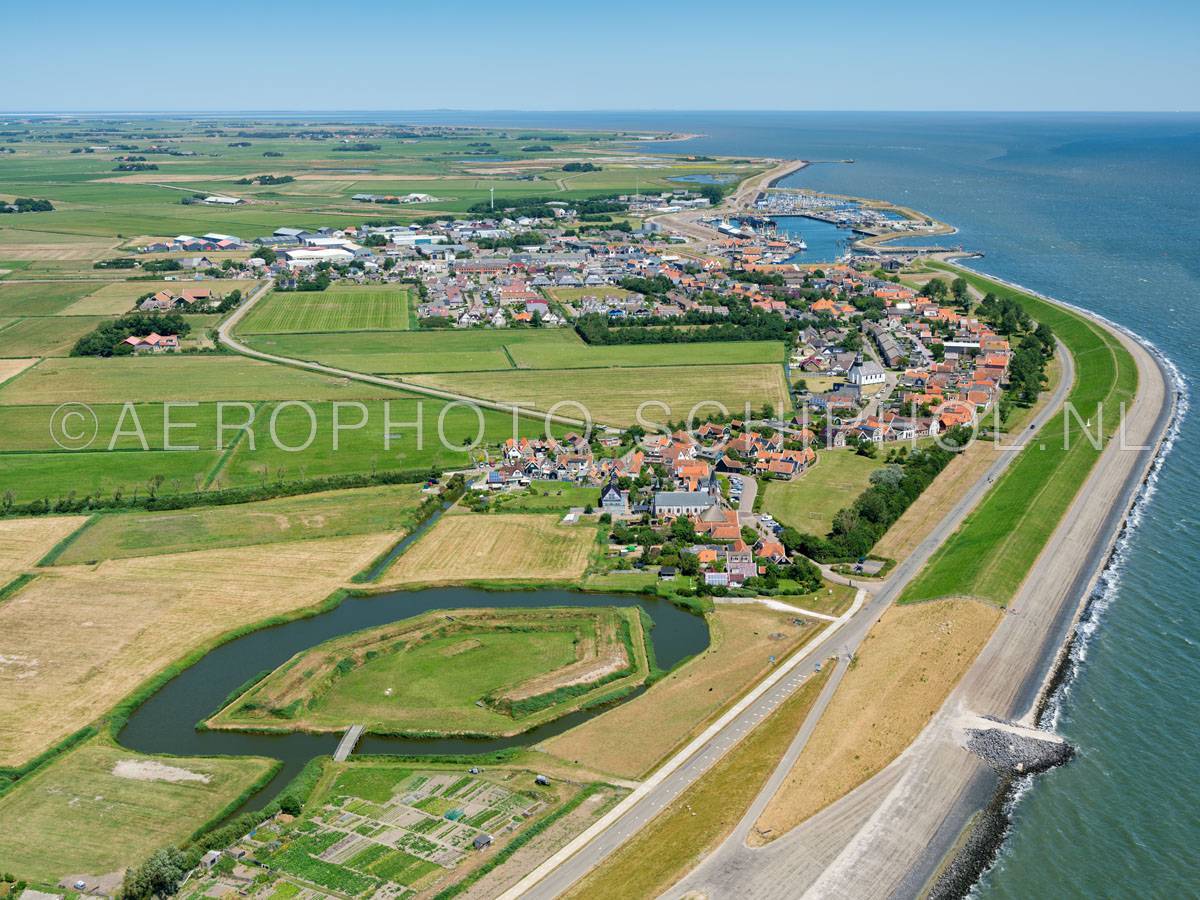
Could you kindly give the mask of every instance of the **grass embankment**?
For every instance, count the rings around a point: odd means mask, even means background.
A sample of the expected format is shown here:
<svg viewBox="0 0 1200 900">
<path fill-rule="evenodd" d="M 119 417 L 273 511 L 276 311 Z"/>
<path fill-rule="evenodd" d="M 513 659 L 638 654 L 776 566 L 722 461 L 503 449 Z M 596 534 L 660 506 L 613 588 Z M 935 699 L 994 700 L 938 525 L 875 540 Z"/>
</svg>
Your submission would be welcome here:
<svg viewBox="0 0 1200 900">
<path fill-rule="evenodd" d="M 1134 360 L 1116 337 L 1074 312 L 961 270 L 974 287 L 1018 300 L 1034 319 L 1048 324 L 1069 349 L 1075 361 L 1076 379 L 1067 400 L 1067 407 L 1051 419 L 952 536 L 942 546 L 903 593 L 901 603 L 951 596 L 972 596 L 1004 605 L 1010 601 L 1101 454 L 1084 431 L 1100 432 L 1106 445 L 1119 427 L 1122 403 L 1129 404 L 1136 390 L 1137 374 Z"/>
<path fill-rule="evenodd" d="M 313 494 L 223 507 L 107 515 L 99 517 L 55 559 L 57 564 L 64 565 L 108 559 L 149 556 L 209 549 L 298 541 L 358 534 L 409 531 L 413 526 L 417 508 L 423 496 L 419 484 L 401 484 Z"/>
<path fill-rule="evenodd" d="M 994 606 L 968 600 L 948 600 L 889 609 L 872 629 L 784 783 L 763 812 L 749 836 L 750 843 L 763 843 L 777 838 L 867 780 L 900 754 L 926 725 L 975 658 L 1002 615 Z"/>
<path fill-rule="evenodd" d="M 768 659 L 774 655 L 777 663 L 813 637 L 826 623 L 795 625 L 796 616 L 758 606 L 720 606 L 707 615 L 712 637 L 709 649 L 675 669 L 639 696 L 539 745 L 540 749 L 593 770 L 629 778 L 641 778 L 671 753 L 679 749 L 774 666 Z"/>
<path fill-rule="evenodd" d="M 22 781 L 0 799 L 0 856 L 6 869 L 23 878 L 52 883 L 69 874 L 101 875 L 138 863 L 160 846 L 184 842 L 201 822 L 210 821 L 279 765 L 268 759 L 245 757 L 196 758 L 145 756 L 113 745 L 106 738 L 94 738 Z"/>
<path fill-rule="evenodd" d="M 811 678 L 697 782 L 655 818 L 654 822 L 609 857 L 604 863 L 564 896 L 572 900 L 600 900 L 611 897 L 656 897 L 677 881 L 732 832 L 773 771 L 803 723 L 834 668 L 830 666 Z"/>
<path fill-rule="evenodd" d="M 874 459 L 858 455 L 852 449 L 820 450 L 817 463 L 801 476 L 790 481 L 762 481 L 761 486 L 763 493 L 763 508 L 780 522 L 803 532 L 824 535 L 830 531 L 834 517 L 839 510 L 849 506 L 870 484 L 870 474 L 884 465 L 882 458 Z"/>
<path fill-rule="evenodd" d="M 494 514 L 452 513 L 443 517 L 387 571 L 378 580 L 379 586 L 486 582 L 575 581 L 583 575 L 596 541 L 596 528 L 589 524 L 561 525 L 556 515 Z"/>
<path fill-rule="evenodd" d="M 959 500 L 968 486 L 976 482 L 997 460 L 1000 454 L 1010 452 L 997 445 L 991 438 L 981 438 L 957 455 L 937 478 L 905 511 L 872 550 L 873 555 L 898 561 L 908 556 L 949 512 Z M 1034 405 L 1027 408 L 1014 408 L 1003 427 L 1010 434 L 1018 434 L 1049 400 L 1061 379 L 1062 367 L 1057 357 L 1047 367 L 1048 384 Z"/>
</svg>

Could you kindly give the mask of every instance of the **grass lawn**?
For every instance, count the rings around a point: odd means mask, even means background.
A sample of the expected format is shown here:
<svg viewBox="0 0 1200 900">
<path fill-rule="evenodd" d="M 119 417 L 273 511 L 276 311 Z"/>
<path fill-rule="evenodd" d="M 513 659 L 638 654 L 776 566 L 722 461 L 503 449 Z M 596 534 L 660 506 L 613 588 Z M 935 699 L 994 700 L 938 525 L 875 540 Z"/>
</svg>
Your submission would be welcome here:
<svg viewBox="0 0 1200 900">
<path fill-rule="evenodd" d="M 403 330 L 410 328 L 410 305 L 411 293 L 408 289 L 387 285 L 347 288 L 336 287 L 322 292 L 275 292 L 256 305 L 239 327 L 239 331 L 246 334 L 267 333 Z"/>
<path fill-rule="evenodd" d="M 649 401 L 642 414 L 650 422 L 685 419 L 699 402 L 719 402 L 732 411 L 742 410 L 747 402 L 756 410 L 769 401 L 777 409 L 786 408 L 787 398 L 780 365 L 745 365 L 648 367 L 624 369 L 586 369 L 468 373 L 412 376 L 411 382 L 452 390 L 473 397 L 512 402 L 517 401 L 543 411 L 563 401 L 583 402 L 596 422 L 619 425 L 635 424 L 639 407 Z M 580 411 L 570 404 L 559 408 L 561 414 L 579 418 Z M 666 403 L 666 412 L 657 404 Z"/>
<path fill-rule="evenodd" d="M 274 768 L 274 761 L 250 757 L 211 757 L 201 758 L 144 756 L 94 738 L 21 782 L 0 800 L 0 856 L 6 869 L 21 878 L 52 883 L 67 875 L 102 875 L 139 863 L 162 846 L 183 842 L 197 828 L 214 817 Z"/>
<path fill-rule="evenodd" d="M 615 896 L 657 897 L 701 861 L 703 857 L 731 833 L 769 777 L 804 722 L 834 667 L 830 666 L 810 679 L 708 771 L 700 780 L 656 816 L 654 820 L 564 895 L 569 900 L 605 900 Z"/>
<path fill-rule="evenodd" d="M 33 317 L 20 320 L 0 330 L 0 357 L 66 356 L 79 338 L 90 332 L 99 324 L 108 318 L 100 316 L 81 316 L 59 317 Z"/>
<path fill-rule="evenodd" d="M 574 507 L 596 506 L 599 502 L 600 488 L 561 482 L 539 482 L 534 483 L 528 488 L 510 492 L 506 491 L 491 496 L 491 509 L 507 513 L 518 512 L 565 512 Z"/>
<path fill-rule="evenodd" d="M 71 495 L 109 495 L 118 490 L 127 495 L 145 495 L 152 480 L 162 479 L 160 493 L 167 494 L 193 491 L 201 486 L 222 455 L 216 450 L 202 452 L 126 451 L 117 450 L 110 452 L 88 452 L 0 453 L 0 494 L 12 490 L 14 502 L 23 503 L 46 498 L 53 500 Z"/>
<path fill-rule="evenodd" d="M 208 721 L 212 727 L 339 731 L 354 723 L 365 723 L 369 732 L 509 735 L 562 715 L 599 693 L 642 682 L 648 673 L 640 620 L 632 609 L 456 610 L 452 618 L 438 612 L 342 636 L 296 655 Z M 627 670 L 625 677 L 604 682 L 604 675 Z M 621 636 L 626 629 L 631 637 L 632 659 Z"/>
<path fill-rule="evenodd" d="M 884 465 L 881 458 L 872 459 L 857 455 L 854 451 L 845 449 L 831 450 L 819 451 L 818 463 L 801 476 L 790 481 L 770 481 L 761 483 L 765 490 L 763 508 L 780 522 L 803 532 L 824 535 L 830 530 L 834 516 L 841 509 L 850 505 L 869 484 L 870 473 Z"/>
<path fill-rule="evenodd" d="M 1004 604 L 1011 599 L 1101 454 L 1083 434 L 1081 424 L 1064 410 L 1047 422 L 1036 439 L 1015 460 L 956 532 L 942 545 L 901 596 L 901 602 L 952 596 L 973 596 Z M 1102 421 L 1105 444 L 1119 428 L 1119 404 L 1130 402 L 1136 389 L 1136 364 L 1117 339 L 1073 312 L 966 272 L 962 274 L 978 289 L 1017 299 L 1036 320 L 1047 322 L 1072 353 L 1076 366 L 1076 380 L 1066 400 L 1086 420 Z M 1101 403 L 1105 413 L 1102 419 L 1095 414 Z"/>
<path fill-rule="evenodd" d="M 60 313 L 78 300 L 102 286 L 103 282 L 70 282 L 22 283 L 0 283 L 0 316 L 50 316 Z"/>
<path fill-rule="evenodd" d="M 561 525 L 557 515 L 504 513 L 488 515 L 464 513 L 444 516 L 433 528 L 403 554 L 379 580 L 381 586 L 489 581 L 568 581 L 581 577 L 596 545 L 597 530 L 589 524 Z"/>
<path fill-rule="evenodd" d="M 237 356 L 218 355 L 204 356 L 161 355 L 156 357 L 90 358 L 50 359 L 0 387 L 0 405 L 56 405 L 70 401 L 93 403 L 119 403 L 142 401 L 286 400 L 322 400 L 405 396 L 396 391 Z"/>
<path fill-rule="evenodd" d="M 333 537 L 353 534 L 407 531 L 413 526 L 416 509 L 422 497 L 420 485 L 401 484 L 337 491 L 228 506 L 173 511 L 112 514 L 99 517 L 55 560 L 59 566 L 100 560 Z"/>
</svg>

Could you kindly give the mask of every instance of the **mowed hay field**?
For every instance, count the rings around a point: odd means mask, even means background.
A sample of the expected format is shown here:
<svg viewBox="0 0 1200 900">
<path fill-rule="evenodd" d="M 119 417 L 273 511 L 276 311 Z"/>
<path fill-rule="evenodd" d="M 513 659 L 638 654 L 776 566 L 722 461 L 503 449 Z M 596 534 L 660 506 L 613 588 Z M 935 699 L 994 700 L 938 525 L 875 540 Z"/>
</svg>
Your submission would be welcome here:
<svg viewBox="0 0 1200 900">
<path fill-rule="evenodd" d="M 514 402 L 545 411 L 565 400 L 584 404 L 595 422 L 628 426 L 636 423 L 639 406 L 649 401 L 642 414 L 651 423 L 686 419 L 697 404 L 719 402 L 731 411 L 741 411 L 748 402 L 756 412 L 768 401 L 777 409 L 787 409 L 787 393 L 780 366 L 764 365 L 703 365 L 656 367 L 493 372 L 411 376 L 412 383 L 441 388 L 483 399 Z M 559 414 L 580 418 L 578 407 L 568 404 L 558 407 Z M 710 404 L 697 410 L 700 416 L 716 411 Z"/>
<path fill-rule="evenodd" d="M 101 876 L 138 864 L 160 847 L 183 842 L 200 825 L 214 818 L 277 765 L 272 760 L 248 757 L 209 757 L 201 758 L 144 756 L 95 738 L 26 778 L 0 800 L 0 860 L 16 877 L 53 883 L 66 876 Z"/>
<path fill-rule="evenodd" d="M 628 778 L 641 778 L 672 752 L 682 747 L 727 705 L 735 701 L 771 668 L 770 655 L 780 660 L 819 631 L 823 625 L 796 626 L 793 615 L 755 606 L 721 606 L 708 616 L 712 639 L 710 647 L 633 699 L 539 745 L 542 750 L 593 769 Z"/>
<path fill-rule="evenodd" d="M 582 576 L 596 542 L 597 530 L 588 524 L 561 525 L 559 515 L 483 514 L 447 514 L 424 536 L 400 556 L 398 560 L 378 581 L 385 586 L 414 584 L 512 580 L 570 580 Z"/>
<path fill-rule="evenodd" d="M 44 283 L 0 283 L 0 316 L 49 316 L 59 314 L 76 301 L 103 286 L 103 282 L 48 282 Z"/>
<path fill-rule="evenodd" d="M 19 765 L 105 713 L 152 675 L 231 630 L 317 604 L 394 543 L 395 534 L 369 535 L 108 561 L 98 565 L 48 569 L 0 606 L 0 707 L 0 765 Z"/>
<path fill-rule="evenodd" d="M 873 776 L 902 752 L 922 730 L 978 655 L 1003 614 L 996 607 L 970 600 L 947 600 L 889 608 L 869 634 L 788 776 L 750 832 L 749 842 L 761 844 L 779 837 Z"/>
<path fill-rule="evenodd" d="M 81 527 L 87 520 L 86 516 L 47 517 L 21 518 L 0 520 L 0 587 L 2 587 L 26 569 L 33 566 L 60 541 Z"/>
<path fill-rule="evenodd" d="M 387 285 L 369 287 L 329 289 L 323 292 L 275 292 L 254 307 L 239 328 L 242 333 L 333 332 L 363 330 L 405 330 L 410 328 L 410 290 Z"/>
<path fill-rule="evenodd" d="M 401 484 L 313 494 L 243 504 L 185 510 L 100 515 L 55 561 L 58 566 L 117 558 L 148 556 L 199 550 L 317 539 L 375 532 L 397 533 L 409 530 L 415 522 L 416 510 L 423 496 L 419 484 Z"/>
<path fill-rule="evenodd" d="M 824 535 L 831 529 L 834 516 L 840 510 L 850 505 L 868 487 L 871 473 L 883 465 L 883 461 L 860 456 L 848 449 L 818 451 L 818 462 L 801 476 L 790 481 L 768 481 L 761 487 L 764 491 L 763 509 L 781 523 L 809 533 Z"/>
<path fill-rule="evenodd" d="M 0 358 L 0 385 L 13 378 L 39 361 L 35 356 L 29 358 Z"/>
<path fill-rule="evenodd" d="M 107 317 L 87 316 L 70 317 L 56 316 L 52 317 L 33 317 L 20 320 L 0 330 L 0 357 L 66 356 L 79 339 L 90 332 L 103 322 L 108 321 Z"/>
<path fill-rule="evenodd" d="M 92 403 L 124 403 L 128 401 L 303 400 L 340 399 L 406 396 L 396 391 L 240 357 L 163 355 L 157 357 L 89 358 L 50 359 L 4 384 L 0 391 L 0 405 L 55 405 L 70 401 Z"/>
</svg>

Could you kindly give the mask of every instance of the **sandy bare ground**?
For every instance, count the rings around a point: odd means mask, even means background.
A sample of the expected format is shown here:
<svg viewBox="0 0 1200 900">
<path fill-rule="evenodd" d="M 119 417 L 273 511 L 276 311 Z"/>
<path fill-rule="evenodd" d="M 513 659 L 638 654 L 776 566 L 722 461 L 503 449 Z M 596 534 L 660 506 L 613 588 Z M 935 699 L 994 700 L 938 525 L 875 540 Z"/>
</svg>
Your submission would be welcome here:
<svg viewBox="0 0 1200 900">
<path fill-rule="evenodd" d="M 557 516 L 510 514 L 490 515 L 465 514 L 445 516 L 380 578 L 382 586 L 423 583 L 457 583 L 486 580 L 567 580 L 582 577 L 596 538 L 595 529 L 584 525 L 570 526 L 560 525 Z"/>
<path fill-rule="evenodd" d="M 0 606 L 0 730 L 0 765 L 18 765 L 100 716 L 161 669 L 229 630 L 317 604 L 394 542 L 395 534 L 375 535 L 106 561 L 94 566 L 58 567 L 41 575 Z"/>
<path fill-rule="evenodd" d="M 25 358 L 0 359 L 0 384 L 2 384 L 25 370 L 39 361 L 37 357 Z"/>
<path fill-rule="evenodd" d="M 58 542 L 82 526 L 88 519 L 84 516 L 65 516 L 61 517 L 41 517 L 0 520 L 0 588 L 24 571 L 32 567 Z"/>
<path fill-rule="evenodd" d="M 757 846 L 783 834 L 871 777 L 899 755 L 925 726 L 976 657 L 1002 615 L 998 608 L 970 600 L 950 600 L 890 608 L 868 635 L 820 722 L 783 784 L 762 813 L 747 841 Z"/>
<path fill-rule="evenodd" d="M 194 772 L 184 768 L 165 764 L 153 759 L 124 759 L 117 761 L 112 770 L 112 774 L 117 777 L 142 781 L 164 781 L 173 783 L 192 782 L 208 783 L 212 780 L 210 775 Z"/>
</svg>

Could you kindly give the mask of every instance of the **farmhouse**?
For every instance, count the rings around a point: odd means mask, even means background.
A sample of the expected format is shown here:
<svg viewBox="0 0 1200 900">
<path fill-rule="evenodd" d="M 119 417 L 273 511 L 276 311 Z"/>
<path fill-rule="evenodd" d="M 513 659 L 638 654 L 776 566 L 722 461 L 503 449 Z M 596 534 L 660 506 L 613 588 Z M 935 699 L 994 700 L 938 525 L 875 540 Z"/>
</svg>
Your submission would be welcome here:
<svg viewBox="0 0 1200 900">
<path fill-rule="evenodd" d="M 134 353 L 143 353 L 147 352 L 158 353 L 170 351 L 177 351 L 181 348 L 177 335 L 159 335 L 155 332 L 144 337 L 132 336 L 125 338 L 122 344 L 131 346 Z"/>
</svg>

